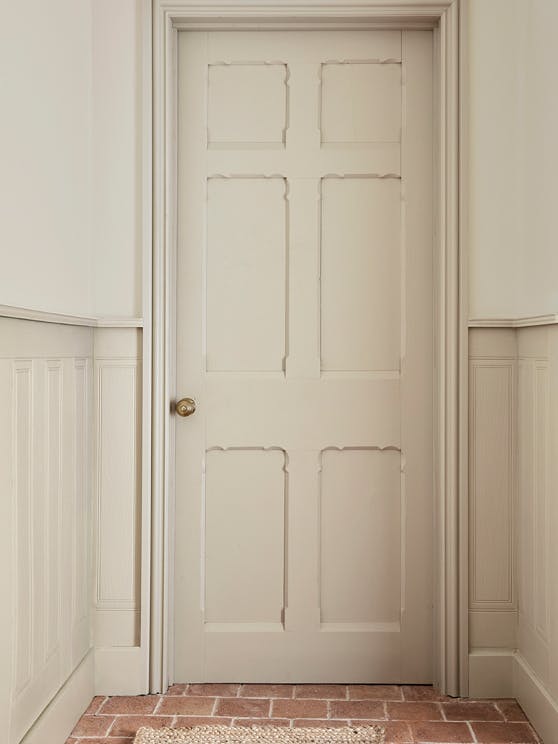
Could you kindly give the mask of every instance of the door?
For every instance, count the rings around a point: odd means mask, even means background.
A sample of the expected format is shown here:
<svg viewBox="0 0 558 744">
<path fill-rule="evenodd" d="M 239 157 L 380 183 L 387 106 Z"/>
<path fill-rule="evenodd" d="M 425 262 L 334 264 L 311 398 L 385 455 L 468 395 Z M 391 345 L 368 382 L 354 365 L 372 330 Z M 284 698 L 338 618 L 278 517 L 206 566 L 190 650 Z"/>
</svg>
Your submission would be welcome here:
<svg viewBox="0 0 558 744">
<path fill-rule="evenodd" d="M 177 335 L 177 386 L 180 394 L 195 398 L 198 410 L 187 419 L 176 416 L 175 607 L 175 681 L 426 683 L 432 681 L 433 364 L 432 297 L 432 33 L 427 31 L 366 31 L 179 32 Z"/>
</svg>

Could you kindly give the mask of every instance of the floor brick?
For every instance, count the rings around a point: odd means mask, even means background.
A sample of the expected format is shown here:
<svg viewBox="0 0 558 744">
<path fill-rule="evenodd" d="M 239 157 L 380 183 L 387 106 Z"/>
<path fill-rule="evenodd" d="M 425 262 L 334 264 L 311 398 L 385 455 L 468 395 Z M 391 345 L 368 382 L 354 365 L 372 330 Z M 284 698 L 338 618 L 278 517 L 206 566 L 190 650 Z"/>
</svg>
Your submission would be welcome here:
<svg viewBox="0 0 558 744">
<path fill-rule="evenodd" d="M 84 713 L 84 715 L 92 715 L 97 713 L 102 705 L 108 698 L 105 696 L 95 696 Z"/>
<path fill-rule="evenodd" d="M 71 734 L 76 737 L 94 737 L 92 736 L 102 737 L 107 735 L 114 721 L 114 717 L 110 716 L 104 716 L 84 715 L 77 724 Z"/>
<path fill-rule="evenodd" d="M 351 719 L 355 718 L 362 719 L 386 719 L 384 703 L 379 701 L 371 700 L 366 700 L 362 701 L 330 701 L 330 715 L 332 718 L 345 719 Z"/>
<path fill-rule="evenodd" d="M 243 684 L 239 693 L 241 697 L 278 698 L 293 698 L 295 685 L 283 684 Z"/>
<path fill-rule="evenodd" d="M 348 685 L 348 689 L 349 699 L 354 700 L 364 700 L 371 699 L 385 701 L 399 701 L 403 700 L 402 691 L 400 687 L 396 685 Z"/>
<path fill-rule="evenodd" d="M 411 728 L 415 742 L 442 742 L 445 744 L 465 744 L 474 741 L 469 728 L 467 724 L 463 722 L 438 722 L 424 721 L 412 723 Z"/>
<path fill-rule="evenodd" d="M 402 689 L 403 696 L 406 701 L 434 701 L 432 702 L 446 701 L 451 702 L 452 698 L 448 696 L 442 695 L 434 688 L 428 685 L 403 685 L 401 689 Z"/>
<path fill-rule="evenodd" d="M 102 704 L 99 712 L 102 714 L 116 714 L 147 715 L 153 713 L 161 699 L 160 695 L 146 695 L 144 696 L 117 696 L 109 698 Z"/>
<path fill-rule="evenodd" d="M 506 721 L 527 721 L 525 714 L 518 703 L 512 700 L 508 700 L 504 701 L 497 701 L 496 704 L 497 708 L 502 712 Z"/>
<path fill-rule="evenodd" d="M 409 721 L 425 720 L 432 721 L 441 720 L 442 717 L 440 705 L 432 702 L 387 702 L 387 714 L 389 719 Z"/>
<path fill-rule="evenodd" d="M 227 684 L 205 683 L 203 684 L 189 684 L 186 693 L 187 695 L 202 696 L 225 697 L 231 697 L 236 696 L 241 685 L 239 684 Z"/>
<path fill-rule="evenodd" d="M 476 702 L 455 702 L 451 703 L 441 703 L 443 715 L 449 721 L 503 721 L 505 716 L 498 710 L 495 704 L 491 702 L 486 703 Z"/>
<path fill-rule="evenodd" d="M 347 685 L 341 685 L 329 684 L 313 685 L 308 684 L 304 685 L 296 685 L 295 690 L 295 698 L 328 699 L 347 699 Z"/>
<path fill-rule="evenodd" d="M 170 686 L 168 691 L 167 691 L 166 695 L 170 696 L 177 695 L 184 695 L 186 692 L 189 686 L 188 684 L 175 684 Z"/>
<path fill-rule="evenodd" d="M 328 718 L 328 713 L 327 702 L 322 700 L 302 699 L 297 699 L 293 700 L 287 699 L 277 699 L 272 701 L 272 717 L 287 718 Z"/>
<path fill-rule="evenodd" d="M 233 725 L 238 726 L 274 726 L 289 727 L 292 722 L 288 719 L 283 719 L 275 718 L 277 719 L 265 718 L 235 718 L 233 721 Z"/>
<path fill-rule="evenodd" d="M 208 716 L 207 717 L 197 716 L 177 716 L 172 726 L 174 728 L 190 728 L 194 726 L 205 725 L 211 725 L 230 726 L 232 723 L 232 718 Z"/>
<path fill-rule="evenodd" d="M 270 716 L 270 702 L 268 699 L 250 698 L 223 698 L 218 700 L 216 711 L 216 715 L 223 716 L 252 718 L 261 717 L 266 718 Z"/>
<path fill-rule="evenodd" d="M 491 723 L 481 722 L 471 724 L 477 740 L 481 744 L 528 744 L 537 742 L 537 737 L 529 724 L 521 722 Z"/>
<path fill-rule="evenodd" d="M 216 698 L 207 697 L 173 696 L 164 697 L 157 711 L 161 715 L 185 715 L 208 716 L 213 714 Z"/>
<path fill-rule="evenodd" d="M 111 733 L 112 736 L 131 736 L 135 735 L 138 729 L 145 726 L 156 729 L 166 727 L 170 727 L 173 721 L 173 716 L 145 716 L 123 715 L 115 718 Z M 110 739 L 107 743 L 110 744 Z"/>
</svg>

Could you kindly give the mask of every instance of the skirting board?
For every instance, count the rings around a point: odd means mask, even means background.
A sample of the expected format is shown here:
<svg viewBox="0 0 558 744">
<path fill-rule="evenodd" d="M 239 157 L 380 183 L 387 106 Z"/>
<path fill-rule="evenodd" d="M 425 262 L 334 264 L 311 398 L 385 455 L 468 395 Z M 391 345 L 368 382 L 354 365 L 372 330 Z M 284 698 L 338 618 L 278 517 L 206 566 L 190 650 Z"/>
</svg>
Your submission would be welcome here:
<svg viewBox="0 0 558 744">
<path fill-rule="evenodd" d="M 64 744 L 75 725 L 89 705 L 94 695 L 94 660 L 93 653 L 91 649 L 83 660 L 22 740 L 21 744 Z"/>
<path fill-rule="evenodd" d="M 513 673 L 514 651 L 506 649 L 473 649 L 469 654 L 469 697 L 474 698 L 484 698 L 513 697 Z"/>
<path fill-rule="evenodd" d="M 95 695 L 138 695 L 145 694 L 149 691 L 141 684 L 142 680 L 147 680 L 147 675 L 143 667 L 145 663 L 145 653 L 141 647 L 102 647 L 95 649 Z"/>
<path fill-rule="evenodd" d="M 548 692 L 520 654 L 516 653 L 514 657 L 513 674 L 513 684 L 514 694 L 535 729 L 545 744 L 558 744 L 558 703 L 552 699 Z"/>
</svg>

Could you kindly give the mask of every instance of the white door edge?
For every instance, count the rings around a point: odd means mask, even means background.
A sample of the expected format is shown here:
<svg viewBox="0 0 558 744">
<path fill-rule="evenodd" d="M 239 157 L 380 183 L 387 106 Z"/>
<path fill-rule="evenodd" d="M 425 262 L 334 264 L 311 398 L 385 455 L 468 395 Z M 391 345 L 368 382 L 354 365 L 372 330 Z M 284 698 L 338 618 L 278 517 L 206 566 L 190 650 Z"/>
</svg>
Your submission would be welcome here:
<svg viewBox="0 0 558 744">
<path fill-rule="evenodd" d="M 468 548 L 467 531 L 467 282 L 465 244 L 460 216 L 463 212 L 463 155 L 464 135 L 462 126 L 463 46 L 458 43 L 463 31 L 463 4 L 458 0 L 417 1 L 375 0 L 353 3 L 342 0 L 310 0 L 282 5 L 254 0 L 194 3 L 190 0 L 152 0 L 145 1 L 147 29 L 152 22 L 152 38 L 145 34 L 146 59 L 152 59 L 152 76 L 146 75 L 146 106 L 152 105 L 152 130 L 148 126 L 143 149 L 149 185 L 144 196 L 146 224 L 153 225 L 152 240 L 145 240 L 143 264 L 146 268 L 145 369 L 152 369 L 144 383 L 144 410 L 151 410 L 150 426 L 145 426 L 144 452 L 152 452 L 144 467 L 144 504 L 150 503 L 150 513 L 143 512 L 142 607 L 150 609 L 141 630 L 149 634 L 149 691 L 162 692 L 173 679 L 172 610 L 173 475 L 174 465 L 171 401 L 175 399 L 174 370 L 175 287 L 171 268 L 176 265 L 175 227 L 176 167 L 176 46 L 178 29 L 254 28 L 291 29 L 329 28 L 434 28 L 437 48 L 438 128 L 437 191 L 437 266 L 435 271 L 437 375 L 435 392 L 437 431 L 435 471 L 437 484 L 435 554 L 435 682 L 446 695 L 467 695 L 468 686 L 467 577 Z"/>
</svg>

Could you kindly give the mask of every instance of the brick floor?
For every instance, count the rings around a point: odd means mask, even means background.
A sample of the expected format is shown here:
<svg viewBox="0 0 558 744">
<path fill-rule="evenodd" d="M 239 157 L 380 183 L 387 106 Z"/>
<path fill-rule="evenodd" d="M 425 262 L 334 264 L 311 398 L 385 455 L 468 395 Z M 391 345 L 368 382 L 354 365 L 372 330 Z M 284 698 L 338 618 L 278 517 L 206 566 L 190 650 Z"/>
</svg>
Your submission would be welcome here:
<svg viewBox="0 0 558 744">
<path fill-rule="evenodd" d="M 424 686 L 371 685 L 203 684 L 175 685 L 164 695 L 151 695 L 132 697 L 95 697 L 76 726 L 66 744 L 131 744 L 138 728 L 142 726 L 161 727 L 184 727 L 202 724 L 238 725 L 271 724 L 285 726 L 331 726 L 381 724 L 386 728 L 386 744 L 416 744 L 441 742 L 448 744 L 538 744 L 539 740 L 516 701 L 510 700 L 460 700 L 438 695 L 432 687 Z"/>
</svg>

